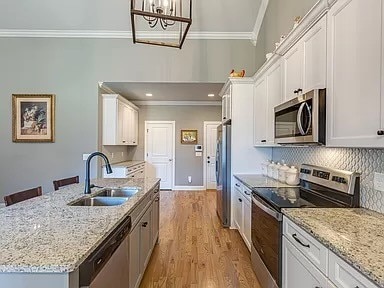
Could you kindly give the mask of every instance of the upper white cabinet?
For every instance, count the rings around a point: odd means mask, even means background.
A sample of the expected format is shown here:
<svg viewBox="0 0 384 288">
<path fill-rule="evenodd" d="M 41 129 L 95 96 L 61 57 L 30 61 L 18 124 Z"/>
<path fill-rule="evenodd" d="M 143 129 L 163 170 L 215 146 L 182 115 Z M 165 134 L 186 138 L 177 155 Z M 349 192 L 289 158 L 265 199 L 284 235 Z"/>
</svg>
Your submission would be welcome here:
<svg viewBox="0 0 384 288">
<path fill-rule="evenodd" d="M 330 10 L 328 14 L 328 29 L 327 68 L 328 72 L 327 91 L 327 146 L 340 147 L 384 147 L 383 125 L 384 113 L 384 94 L 381 90 L 384 85 L 382 70 L 384 66 L 382 62 L 384 38 L 382 34 L 383 22 L 383 0 L 377 0 L 363 1 L 359 0 L 338 0 Z"/>
<path fill-rule="evenodd" d="M 103 96 L 103 145 L 137 145 L 138 141 L 138 108 L 119 95 L 115 94 L 104 94 Z"/>
<path fill-rule="evenodd" d="M 302 41 L 293 46 L 283 57 L 284 67 L 284 97 L 286 101 L 296 97 L 300 88 L 302 91 L 302 81 L 303 59 L 303 52 Z"/>
<path fill-rule="evenodd" d="M 278 105 L 282 102 L 282 65 L 280 59 L 274 64 L 272 65 L 260 79 L 256 81 L 254 93 L 254 144 L 256 146 L 274 146 L 274 107 Z"/>
<path fill-rule="evenodd" d="M 230 85 L 225 92 L 225 93 L 222 97 L 222 121 L 223 123 L 226 122 L 232 118 L 232 86 Z"/>
<path fill-rule="evenodd" d="M 327 25 L 326 16 L 323 16 L 296 44 L 285 53 L 283 57 L 284 69 L 284 98 L 286 101 L 298 96 L 298 95 L 312 90 L 318 88 L 326 88 L 326 31 Z"/>
</svg>

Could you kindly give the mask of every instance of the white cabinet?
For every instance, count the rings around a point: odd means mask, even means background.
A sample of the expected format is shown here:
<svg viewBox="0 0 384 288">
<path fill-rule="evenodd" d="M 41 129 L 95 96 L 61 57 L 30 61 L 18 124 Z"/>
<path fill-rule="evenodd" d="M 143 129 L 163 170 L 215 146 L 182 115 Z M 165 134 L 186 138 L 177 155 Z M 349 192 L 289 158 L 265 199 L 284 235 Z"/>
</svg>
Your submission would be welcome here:
<svg viewBox="0 0 384 288">
<path fill-rule="evenodd" d="M 232 119 L 232 86 L 229 86 L 225 93 L 222 97 L 222 121 L 223 123 L 228 121 Z"/>
<path fill-rule="evenodd" d="M 290 220 L 284 216 L 283 223 L 282 258 L 282 288 L 310 288 L 308 287 L 348 288 L 358 287 L 361 288 L 379 288 L 377 286 L 349 264 L 343 260 Z"/>
<path fill-rule="evenodd" d="M 288 52 L 284 54 L 283 58 L 284 68 L 284 98 L 286 102 L 302 93 L 305 93 L 314 89 L 325 88 L 326 84 L 326 31 L 327 25 L 326 16 L 323 16 Z"/>
<path fill-rule="evenodd" d="M 282 102 L 282 66 L 281 61 L 278 61 L 268 69 L 263 77 L 256 82 L 254 96 L 254 146 L 274 146 L 274 107 L 278 105 Z"/>
<path fill-rule="evenodd" d="M 297 96 L 299 88 L 302 89 L 302 81 L 303 59 L 303 51 L 302 42 L 300 41 L 294 46 L 283 56 L 284 70 L 284 94 L 285 102 Z"/>
<path fill-rule="evenodd" d="M 239 230 L 240 232 L 243 228 L 243 201 L 240 190 L 236 188 L 235 189 L 235 197 L 234 204 L 235 208 L 234 215 L 234 224 L 235 228 Z"/>
<path fill-rule="evenodd" d="M 367 279 L 334 253 L 330 252 L 329 263 L 329 279 L 334 283 L 336 287 L 343 288 L 357 287 L 360 288 L 373 288 L 378 287 Z"/>
<path fill-rule="evenodd" d="M 384 126 L 382 122 L 384 118 L 383 100 L 384 94 L 381 90 L 383 83 L 382 65 L 380 61 L 383 52 L 382 48 L 383 40 L 382 34 L 383 10 L 383 0 L 364 1 L 356 0 L 338 0 L 328 13 L 328 32 L 327 67 L 328 71 L 327 96 L 327 146 L 338 147 L 384 147 L 384 136 L 378 135 Z M 355 21 L 367 17 L 369 14 L 369 21 Z"/>
<path fill-rule="evenodd" d="M 119 95 L 115 94 L 103 94 L 103 138 L 103 145 L 137 145 L 138 141 L 138 108 L 128 101 Z"/>
<path fill-rule="evenodd" d="M 327 287 L 328 279 L 295 247 L 284 235 L 283 240 L 282 248 L 283 252 L 282 277 L 282 288 L 312 288 Z"/>
<path fill-rule="evenodd" d="M 254 93 L 253 105 L 254 109 L 254 145 L 261 145 L 266 144 L 267 140 L 267 100 L 266 83 L 266 79 L 267 78 L 263 77 L 255 84 Z"/>
<path fill-rule="evenodd" d="M 248 249 L 251 250 L 251 190 L 246 187 L 240 182 L 236 180 L 235 186 L 234 213 L 234 226 L 238 230 L 244 241 Z"/>
<path fill-rule="evenodd" d="M 326 52 L 327 20 L 327 16 L 323 16 L 321 20 L 312 27 L 304 36 L 302 40 L 304 60 L 303 67 L 303 94 L 314 89 L 321 89 L 326 87 Z"/>
<path fill-rule="evenodd" d="M 105 167 L 103 167 L 103 178 L 144 178 L 145 176 L 145 162 L 130 166 L 116 166 L 112 164 L 112 173 L 108 174 Z"/>
<path fill-rule="evenodd" d="M 159 185 L 150 192 L 152 194 L 147 195 L 130 214 L 133 227 L 128 236 L 128 250 L 129 272 L 128 270 L 129 278 L 129 288 L 138 288 L 151 256 L 153 248 L 157 242 L 159 226 Z"/>
</svg>

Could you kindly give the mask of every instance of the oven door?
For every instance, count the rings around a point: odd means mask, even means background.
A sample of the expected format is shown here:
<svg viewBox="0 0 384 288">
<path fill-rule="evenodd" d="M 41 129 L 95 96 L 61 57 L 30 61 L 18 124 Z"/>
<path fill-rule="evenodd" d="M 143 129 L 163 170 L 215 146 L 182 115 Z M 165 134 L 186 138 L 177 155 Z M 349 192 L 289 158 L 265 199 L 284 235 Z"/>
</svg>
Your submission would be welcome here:
<svg viewBox="0 0 384 288">
<path fill-rule="evenodd" d="M 252 260 L 253 268 L 260 282 L 262 287 L 278 287 L 281 282 L 280 274 L 281 276 L 281 250 L 282 214 L 274 209 L 262 199 L 256 195 L 253 195 L 252 200 L 252 219 L 251 223 L 252 253 Z"/>
</svg>

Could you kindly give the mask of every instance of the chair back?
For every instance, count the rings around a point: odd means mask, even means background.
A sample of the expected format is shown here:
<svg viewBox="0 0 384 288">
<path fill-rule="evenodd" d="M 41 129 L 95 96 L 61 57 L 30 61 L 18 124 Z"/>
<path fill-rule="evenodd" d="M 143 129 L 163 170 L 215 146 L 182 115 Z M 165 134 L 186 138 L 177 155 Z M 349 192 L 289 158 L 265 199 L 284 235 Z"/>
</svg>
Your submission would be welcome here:
<svg viewBox="0 0 384 288">
<path fill-rule="evenodd" d="M 37 197 L 42 195 L 42 187 L 40 186 L 35 188 L 23 191 L 18 192 L 13 194 L 8 195 L 4 197 L 5 205 L 8 206 L 12 205 L 16 203 L 24 201 L 32 198 Z"/>
<path fill-rule="evenodd" d="M 55 192 L 57 190 L 59 190 L 59 188 L 67 185 L 79 183 L 79 176 L 74 176 L 76 177 L 72 177 L 58 180 L 53 181 L 54 188 Z"/>
</svg>

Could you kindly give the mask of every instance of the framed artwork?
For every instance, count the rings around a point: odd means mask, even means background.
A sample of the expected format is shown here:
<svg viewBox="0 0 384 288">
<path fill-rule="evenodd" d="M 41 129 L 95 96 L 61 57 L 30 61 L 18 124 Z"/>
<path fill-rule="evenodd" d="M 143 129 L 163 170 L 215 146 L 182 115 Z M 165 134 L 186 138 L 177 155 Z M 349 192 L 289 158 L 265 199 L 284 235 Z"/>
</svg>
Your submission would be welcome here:
<svg viewBox="0 0 384 288">
<path fill-rule="evenodd" d="M 181 130 L 181 144 L 197 144 L 198 137 L 197 134 L 197 130 Z"/>
<path fill-rule="evenodd" d="M 54 142 L 55 124 L 55 95 L 51 94 L 12 94 L 12 126 L 13 142 Z"/>
</svg>

